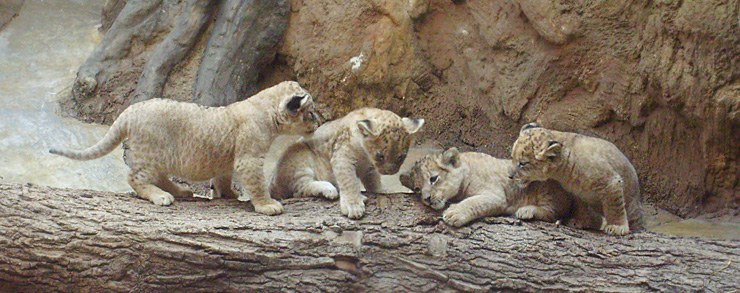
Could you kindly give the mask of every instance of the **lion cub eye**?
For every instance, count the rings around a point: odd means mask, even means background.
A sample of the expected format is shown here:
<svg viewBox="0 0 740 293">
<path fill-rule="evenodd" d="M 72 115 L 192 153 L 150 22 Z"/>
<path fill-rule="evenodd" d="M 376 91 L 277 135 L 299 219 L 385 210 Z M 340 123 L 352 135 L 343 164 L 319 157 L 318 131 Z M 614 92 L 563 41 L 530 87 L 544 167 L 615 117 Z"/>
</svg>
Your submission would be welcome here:
<svg viewBox="0 0 740 293">
<path fill-rule="evenodd" d="M 432 176 L 430 179 L 430 183 L 433 184 L 435 184 L 437 182 L 438 178 L 438 176 Z"/>
<path fill-rule="evenodd" d="M 528 165 L 529 163 L 530 162 L 521 161 L 523 162 L 519 162 L 519 165 L 518 163 L 519 168 L 522 168 Z"/>
<path fill-rule="evenodd" d="M 383 154 L 379 153 L 376 156 L 376 161 L 383 161 L 385 160 L 385 156 Z"/>
</svg>

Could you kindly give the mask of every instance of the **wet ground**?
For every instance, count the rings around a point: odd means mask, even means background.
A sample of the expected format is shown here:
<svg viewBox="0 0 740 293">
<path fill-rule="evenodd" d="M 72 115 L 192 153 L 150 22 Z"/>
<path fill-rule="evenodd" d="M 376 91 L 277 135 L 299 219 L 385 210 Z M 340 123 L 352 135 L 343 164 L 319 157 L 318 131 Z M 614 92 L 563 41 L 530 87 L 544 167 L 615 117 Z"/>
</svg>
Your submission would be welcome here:
<svg viewBox="0 0 740 293">
<path fill-rule="evenodd" d="M 48 1 L 26 1 L 16 17 L 0 33 L 0 113 L 0 180 L 16 182 L 28 182 L 58 187 L 75 188 L 85 188 L 108 191 L 125 191 L 130 190 L 126 182 L 126 168 L 121 158 L 122 152 L 118 148 L 113 154 L 94 161 L 80 162 L 49 154 L 48 149 L 54 146 L 79 148 L 91 145 L 104 135 L 108 127 L 81 123 L 76 120 L 59 117 L 56 113 L 58 108 L 56 101 L 60 95 L 68 92 L 78 68 L 102 37 L 96 28 L 100 25 L 101 1 L 82 1 L 52 0 Z"/>
</svg>

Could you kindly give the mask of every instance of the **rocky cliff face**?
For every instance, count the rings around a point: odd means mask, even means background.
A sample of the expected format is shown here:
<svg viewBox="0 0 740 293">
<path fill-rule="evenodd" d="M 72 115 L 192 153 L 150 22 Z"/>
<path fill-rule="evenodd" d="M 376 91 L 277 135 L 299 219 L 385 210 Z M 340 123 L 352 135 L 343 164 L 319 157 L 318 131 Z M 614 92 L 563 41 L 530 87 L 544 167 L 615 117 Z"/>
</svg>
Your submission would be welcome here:
<svg viewBox="0 0 740 293">
<path fill-rule="evenodd" d="M 446 145 L 464 146 L 506 157 L 519 125 L 535 120 L 548 127 L 598 136 L 614 142 L 629 156 L 640 173 L 646 197 L 667 209 L 684 214 L 707 208 L 726 206 L 737 207 L 740 197 L 740 156 L 740 84 L 738 80 L 740 55 L 740 33 L 737 1 L 460 1 L 369 1 L 362 4 L 306 0 L 293 2 L 291 21 L 282 51 L 286 67 L 340 113 L 365 104 L 385 107 L 403 114 L 427 118 L 426 138 L 441 140 Z"/>
<path fill-rule="evenodd" d="M 287 31 L 270 67 L 260 74 L 259 89 L 284 79 L 296 79 L 324 103 L 329 117 L 336 117 L 358 107 L 373 106 L 428 120 L 423 137 L 440 141 L 446 146 L 456 146 L 506 157 L 520 125 L 533 120 L 554 129 L 584 133 L 612 141 L 626 153 L 638 171 L 646 198 L 669 210 L 683 215 L 726 207 L 736 210 L 740 202 L 740 83 L 740 1 L 646 1 L 590 1 L 384 0 L 354 1 L 292 0 Z M 126 104 L 126 94 L 134 89 L 140 66 L 132 66 L 129 79 L 102 85 L 84 100 L 89 106 L 85 115 L 109 122 Z M 162 96 L 195 101 L 191 86 L 204 46 L 201 40 L 172 74 Z M 112 108 L 100 94 L 112 89 L 120 95 Z"/>
</svg>

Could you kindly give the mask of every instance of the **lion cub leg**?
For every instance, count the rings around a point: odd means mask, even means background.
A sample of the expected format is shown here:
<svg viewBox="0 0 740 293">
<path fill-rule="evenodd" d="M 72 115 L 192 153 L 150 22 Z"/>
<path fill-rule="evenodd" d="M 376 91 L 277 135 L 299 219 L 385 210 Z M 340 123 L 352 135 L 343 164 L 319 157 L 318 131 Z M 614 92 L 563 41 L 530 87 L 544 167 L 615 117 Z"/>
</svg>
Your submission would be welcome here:
<svg viewBox="0 0 740 293">
<path fill-rule="evenodd" d="M 524 220 L 533 220 L 554 221 L 557 216 L 552 208 L 533 205 L 528 205 L 520 207 L 516 210 L 515 215 L 516 218 Z"/>
<path fill-rule="evenodd" d="M 373 167 L 372 168 L 372 163 L 368 163 L 369 167 L 363 168 L 358 169 L 358 175 L 363 185 L 368 192 L 379 193 L 384 193 L 381 184 L 381 176 L 379 172 Z"/>
<path fill-rule="evenodd" d="M 459 227 L 479 218 L 486 216 L 497 216 L 502 214 L 505 212 L 506 202 L 505 195 L 501 192 L 497 192 L 493 193 L 486 193 L 472 196 L 464 200 L 457 204 L 452 204 L 447 208 L 443 214 L 443 220 L 448 224 L 452 226 Z"/>
<path fill-rule="evenodd" d="M 606 224 L 604 228 L 605 233 L 613 235 L 625 235 L 629 233 L 629 225 L 627 215 L 625 208 L 625 202 L 623 194 L 622 179 L 612 181 L 604 191 L 607 191 L 601 199 L 602 207 L 606 220 Z"/>
<path fill-rule="evenodd" d="M 351 160 L 349 160 L 342 155 L 337 155 L 335 152 L 335 157 L 331 159 L 332 169 L 340 191 L 339 197 L 340 201 L 340 209 L 341 213 L 351 219 L 359 219 L 364 215 L 365 209 L 365 203 L 366 197 L 361 192 L 362 183 L 357 176 L 356 169 Z"/>
<path fill-rule="evenodd" d="M 332 200 L 339 197 L 339 193 L 336 187 L 331 182 L 327 181 L 316 180 L 314 170 L 308 167 L 306 167 L 302 172 L 298 172 L 293 184 L 294 195 L 301 197 L 324 197 Z"/>
<path fill-rule="evenodd" d="M 163 176 L 150 170 L 137 168 L 137 169 L 132 170 L 128 177 L 128 181 L 130 185 L 140 197 L 148 200 L 157 205 L 171 205 L 174 201 L 172 194 L 166 192 L 155 185 L 160 182 L 159 178 Z"/>
<path fill-rule="evenodd" d="M 595 210 L 591 205 L 580 199 L 576 199 L 578 200 L 574 200 L 573 210 L 570 218 L 565 221 L 565 225 L 573 228 L 580 229 L 590 230 L 591 229 L 601 229 L 604 221 L 602 216 L 603 212 Z"/>
<path fill-rule="evenodd" d="M 211 186 L 212 190 L 211 197 L 212 199 L 225 198 L 236 198 L 237 196 L 236 192 L 232 188 L 232 174 L 217 177 L 211 180 Z"/>
<path fill-rule="evenodd" d="M 243 194 L 238 197 L 238 200 L 243 201 L 251 200 L 256 212 L 268 215 L 275 215 L 283 212 L 283 208 L 281 203 L 271 198 L 269 194 L 265 189 L 265 181 L 263 173 L 263 160 L 259 158 L 249 157 L 238 159 L 235 163 L 235 175 L 239 177 L 239 181 L 243 184 L 244 190 L 247 194 Z"/>
<path fill-rule="evenodd" d="M 193 196 L 193 192 L 190 190 L 182 188 L 177 185 L 165 176 L 160 176 L 159 180 L 155 185 L 161 189 L 177 198 L 187 198 Z"/>
</svg>

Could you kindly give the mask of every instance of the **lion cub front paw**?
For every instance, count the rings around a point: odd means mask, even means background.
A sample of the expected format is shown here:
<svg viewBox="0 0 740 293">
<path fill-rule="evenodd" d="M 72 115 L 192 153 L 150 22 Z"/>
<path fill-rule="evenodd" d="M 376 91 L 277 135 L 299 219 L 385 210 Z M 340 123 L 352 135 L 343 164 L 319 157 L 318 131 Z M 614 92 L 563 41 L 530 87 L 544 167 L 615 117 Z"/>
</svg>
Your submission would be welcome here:
<svg viewBox="0 0 740 293">
<path fill-rule="evenodd" d="M 364 214 L 365 208 L 364 200 L 365 196 L 361 196 L 354 199 L 347 200 L 340 197 L 340 209 L 343 215 L 344 215 L 351 219 L 357 219 L 361 218 Z"/>
<path fill-rule="evenodd" d="M 159 193 L 156 193 L 149 196 L 150 201 L 156 205 L 165 206 L 170 205 L 175 201 L 174 197 L 170 194 L 168 193 L 163 192 Z"/>
<path fill-rule="evenodd" d="M 273 199 L 269 199 L 264 201 L 260 203 L 253 201 L 253 204 L 256 212 L 268 215 L 275 215 L 279 214 L 283 212 L 283 208 L 281 203 Z"/>
<path fill-rule="evenodd" d="M 464 225 L 473 220 L 468 210 L 464 209 L 458 204 L 453 204 L 448 207 L 443 214 L 443 220 L 448 224 L 455 227 L 459 227 Z"/>
<path fill-rule="evenodd" d="M 605 233 L 612 235 L 625 235 L 629 233 L 629 224 L 617 225 L 611 224 L 613 225 L 606 225 L 603 229 Z"/>
<path fill-rule="evenodd" d="M 310 183 L 312 192 L 314 196 L 322 196 L 328 199 L 332 200 L 336 199 L 339 195 L 338 191 L 335 186 L 331 183 L 327 181 L 316 181 Z"/>
<path fill-rule="evenodd" d="M 520 207 L 520 208 L 516 210 L 515 215 L 516 218 L 524 220 L 529 220 L 534 219 L 537 212 L 539 208 L 535 206 L 527 205 L 529 206 Z"/>
</svg>

